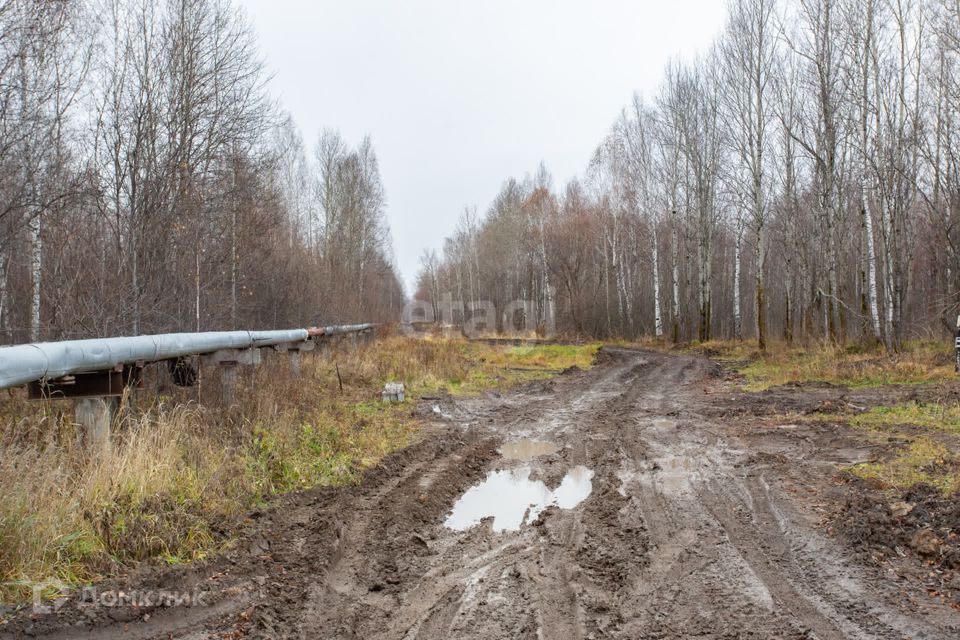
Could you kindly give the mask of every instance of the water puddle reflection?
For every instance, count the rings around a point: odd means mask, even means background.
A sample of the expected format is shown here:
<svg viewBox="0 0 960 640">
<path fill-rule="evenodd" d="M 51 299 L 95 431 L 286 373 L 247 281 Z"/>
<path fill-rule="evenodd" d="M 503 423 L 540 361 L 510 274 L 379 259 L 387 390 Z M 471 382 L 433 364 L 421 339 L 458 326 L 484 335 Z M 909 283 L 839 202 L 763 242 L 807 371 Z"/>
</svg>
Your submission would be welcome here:
<svg viewBox="0 0 960 640">
<path fill-rule="evenodd" d="M 521 439 L 504 444 L 499 450 L 502 457 L 508 460 L 529 461 L 539 456 L 552 455 L 558 451 L 559 447 L 552 443 L 544 441 L 529 439 Z"/>
<path fill-rule="evenodd" d="M 445 522 L 446 527 L 456 530 L 465 530 L 479 523 L 484 518 L 492 516 L 494 520 L 492 527 L 495 532 L 518 530 L 524 524 L 534 521 L 541 511 L 552 504 L 564 509 L 572 509 L 589 496 L 592 491 L 593 470 L 578 465 L 568 472 L 557 489 L 550 491 L 542 481 L 529 479 L 531 469 L 525 468 L 490 472 L 484 481 L 468 490 L 458 501 Z"/>
</svg>

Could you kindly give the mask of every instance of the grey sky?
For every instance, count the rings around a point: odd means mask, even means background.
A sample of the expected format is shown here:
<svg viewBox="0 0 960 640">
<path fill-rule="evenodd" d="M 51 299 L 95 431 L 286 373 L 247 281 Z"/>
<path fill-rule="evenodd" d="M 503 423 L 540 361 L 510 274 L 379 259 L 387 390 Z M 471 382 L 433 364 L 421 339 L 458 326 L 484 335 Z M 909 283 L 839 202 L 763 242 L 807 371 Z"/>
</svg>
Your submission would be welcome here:
<svg viewBox="0 0 960 640">
<path fill-rule="evenodd" d="M 708 46 L 722 26 L 725 3 L 721 0 L 319 0 L 240 0 L 253 20 L 268 67 L 274 75 L 272 89 L 298 123 L 311 149 L 321 128 L 338 128 L 353 144 L 370 133 L 380 161 L 398 264 L 409 289 L 418 268 L 419 256 L 425 247 L 441 248 L 465 205 L 477 205 L 482 214 L 507 176 L 523 177 L 543 159 L 558 186 L 583 170 L 593 150 L 635 90 L 652 95 L 671 55 L 692 55 Z"/>
</svg>

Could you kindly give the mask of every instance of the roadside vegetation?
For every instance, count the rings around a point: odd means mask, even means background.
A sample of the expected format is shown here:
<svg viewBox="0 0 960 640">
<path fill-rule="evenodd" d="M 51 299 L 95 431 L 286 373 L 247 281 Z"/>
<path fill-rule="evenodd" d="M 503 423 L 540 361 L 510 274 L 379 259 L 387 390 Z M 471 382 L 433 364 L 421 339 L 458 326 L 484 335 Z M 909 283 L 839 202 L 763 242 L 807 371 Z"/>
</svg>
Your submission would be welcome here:
<svg viewBox="0 0 960 640">
<path fill-rule="evenodd" d="M 855 476 L 878 483 L 882 487 L 898 490 L 906 490 L 920 483 L 930 485 L 949 495 L 960 491 L 960 405 L 919 402 L 897 404 L 872 406 L 861 413 L 848 416 L 829 416 L 838 421 L 845 422 L 863 433 L 865 438 L 882 445 L 895 445 L 892 452 L 878 460 L 850 466 L 847 470 Z"/>
<path fill-rule="evenodd" d="M 910 425 L 922 430 L 935 431 L 954 434 L 960 436 L 960 406 L 920 402 L 912 402 L 889 406 L 879 406 L 873 407 L 861 414 L 856 415 L 849 419 L 851 424 L 858 427 L 872 429 L 882 432 L 895 425 Z"/>
<path fill-rule="evenodd" d="M 182 562 L 201 559 L 231 545 L 231 536 L 248 510 L 284 492 L 358 481 L 364 469 L 417 437 L 418 421 L 413 410 L 419 396 L 439 394 L 470 394 L 552 376 L 570 367 L 589 368 L 600 345 L 501 346 L 443 338 L 413 339 L 390 336 L 372 346 L 337 350 L 327 356 L 304 356 L 302 378 L 291 378 L 284 357 L 269 358 L 262 366 L 245 373 L 235 407 L 219 407 L 216 371 L 207 374 L 200 389 L 177 389 L 162 382 L 129 398 L 115 425 L 112 455 L 92 461 L 81 445 L 70 401 L 27 402 L 18 391 L 9 394 L 0 404 L 0 595 L 6 602 L 29 597 L 34 583 L 54 578 L 67 584 L 88 583 L 139 561 Z M 388 381 L 403 381 L 408 392 L 405 403 L 384 404 L 378 393 Z"/>
<path fill-rule="evenodd" d="M 944 382 L 956 379 L 950 343 L 931 341 L 907 342 L 899 353 L 887 353 L 880 344 L 872 347 L 854 346 L 842 347 L 826 343 L 807 345 L 769 344 L 765 355 L 757 351 L 755 343 L 738 341 L 710 341 L 690 347 L 726 365 L 744 376 L 745 390 L 760 391 L 783 384 L 820 382 L 856 388 L 881 386 L 893 384 L 919 384 Z"/>
<path fill-rule="evenodd" d="M 827 344 L 810 347 L 798 347 L 777 343 L 770 345 L 766 354 L 761 354 L 751 342 L 713 341 L 686 347 L 690 351 L 701 352 L 742 376 L 741 385 L 745 391 L 760 393 L 781 385 L 806 384 L 826 384 L 865 390 L 892 385 L 932 385 L 958 382 L 949 343 L 929 341 L 908 342 L 900 353 L 888 354 L 881 346 L 844 348 Z M 802 416 L 790 416 L 790 420 L 825 421 L 847 424 L 861 433 L 865 439 L 883 446 L 890 451 L 877 460 L 850 466 L 845 471 L 893 491 L 903 491 L 921 483 L 930 485 L 949 495 L 960 491 L 960 405 L 946 402 L 922 401 L 888 404 L 878 395 L 878 403 L 850 413 L 839 414 L 818 412 Z"/>
<path fill-rule="evenodd" d="M 935 487 L 945 494 L 953 495 L 960 491 L 960 456 L 943 443 L 925 436 L 914 436 L 906 439 L 907 443 L 898 449 L 894 455 L 885 460 L 854 465 L 847 470 L 855 476 L 868 480 L 876 481 L 883 488 L 906 490 L 920 483 Z"/>
</svg>

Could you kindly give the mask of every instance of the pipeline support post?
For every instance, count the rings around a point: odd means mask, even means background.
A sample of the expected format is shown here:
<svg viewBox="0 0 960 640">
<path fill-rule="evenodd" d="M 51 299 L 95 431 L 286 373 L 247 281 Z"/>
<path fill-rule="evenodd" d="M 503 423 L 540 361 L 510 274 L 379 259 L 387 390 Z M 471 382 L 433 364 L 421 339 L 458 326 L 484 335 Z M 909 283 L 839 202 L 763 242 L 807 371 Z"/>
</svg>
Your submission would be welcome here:
<svg viewBox="0 0 960 640">
<path fill-rule="evenodd" d="M 290 373 L 293 378 L 298 379 L 301 377 L 301 359 L 299 350 L 292 350 L 288 351 L 290 367 Z"/>
<path fill-rule="evenodd" d="M 116 396 L 108 397 L 91 397 L 79 399 L 75 407 L 75 414 L 76 422 L 81 425 L 83 431 L 84 445 L 92 457 L 105 457 L 111 454 L 111 439 L 110 432 L 113 419 L 116 414 L 119 402 Z"/>
<path fill-rule="evenodd" d="M 260 348 L 250 348 L 248 349 L 225 349 L 203 356 L 203 363 L 217 365 L 221 367 L 221 397 L 224 404 L 228 406 L 235 404 L 236 400 L 236 389 L 238 378 L 238 365 L 256 365 L 261 362 Z"/>
<path fill-rule="evenodd" d="M 83 443 L 92 458 L 103 457 L 111 453 L 111 425 L 119 409 L 121 400 L 126 390 L 143 387 L 143 362 L 130 365 L 118 365 L 110 370 L 63 376 L 52 380 L 43 379 L 28 383 L 28 399 L 55 399 L 76 398 L 74 412 L 75 420 L 83 430 Z"/>
<path fill-rule="evenodd" d="M 237 366 L 237 362 L 223 362 L 221 365 L 221 396 L 224 405 L 231 406 L 235 404 L 236 398 L 236 390 L 238 375 Z"/>
<path fill-rule="evenodd" d="M 295 379 L 301 378 L 302 369 L 301 367 L 302 363 L 301 352 L 306 351 L 312 351 L 316 348 L 313 340 L 307 340 L 305 341 L 294 342 L 277 345 L 273 348 L 277 351 L 286 351 L 288 355 L 291 376 Z"/>
<path fill-rule="evenodd" d="M 289 347 L 290 368 L 292 376 L 297 379 L 301 377 L 301 363 L 302 365 L 301 353 L 305 351 L 313 351 L 315 348 L 315 341 L 309 340 L 307 341 L 295 343 Z"/>
</svg>

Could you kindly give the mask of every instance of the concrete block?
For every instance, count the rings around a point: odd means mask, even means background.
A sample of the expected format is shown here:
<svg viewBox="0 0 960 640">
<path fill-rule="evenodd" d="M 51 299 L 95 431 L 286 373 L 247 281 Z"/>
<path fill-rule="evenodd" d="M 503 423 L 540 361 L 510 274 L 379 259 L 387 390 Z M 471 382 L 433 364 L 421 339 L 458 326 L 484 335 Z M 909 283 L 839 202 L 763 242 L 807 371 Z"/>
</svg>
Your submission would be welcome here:
<svg viewBox="0 0 960 640">
<path fill-rule="evenodd" d="M 91 456 L 96 457 L 108 456 L 111 451 L 111 439 L 110 434 L 112 421 L 116 414 L 119 400 L 115 397 L 93 397 L 78 400 L 75 409 L 76 422 L 84 429 L 84 444 Z"/>
<path fill-rule="evenodd" d="M 238 368 L 235 363 L 227 362 L 221 365 L 222 400 L 224 405 L 229 406 L 234 404 L 236 399 L 236 391 L 238 376 Z"/>
<path fill-rule="evenodd" d="M 384 388 L 381 395 L 382 401 L 387 402 L 403 402 L 405 398 L 405 386 L 401 383 L 387 383 Z"/>
<path fill-rule="evenodd" d="M 288 354 L 290 365 L 290 373 L 293 378 L 301 378 L 301 355 L 300 351 L 290 350 Z"/>
</svg>

